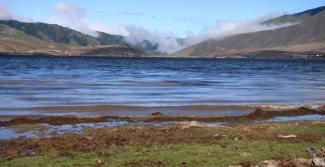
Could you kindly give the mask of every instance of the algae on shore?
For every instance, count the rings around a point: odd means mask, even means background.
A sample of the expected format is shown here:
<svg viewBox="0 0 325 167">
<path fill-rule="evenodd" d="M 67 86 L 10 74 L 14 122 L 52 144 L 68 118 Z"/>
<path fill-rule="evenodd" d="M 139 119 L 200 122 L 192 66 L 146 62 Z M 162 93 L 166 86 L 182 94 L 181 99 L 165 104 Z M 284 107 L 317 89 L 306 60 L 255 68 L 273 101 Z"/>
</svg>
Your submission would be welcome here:
<svg viewBox="0 0 325 167">
<path fill-rule="evenodd" d="M 227 166 L 247 162 L 251 164 L 255 164 L 261 161 L 271 159 L 281 159 L 301 157 L 308 157 L 307 148 L 320 148 L 325 146 L 325 121 L 307 122 L 270 123 L 243 125 L 211 126 L 205 127 L 194 124 L 190 126 L 177 125 L 158 127 L 135 127 L 129 126 L 94 129 L 89 129 L 80 134 L 73 133 L 69 133 L 48 138 L 20 139 L 13 141 L 0 141 L 1 150 L 0 155 L 1 155 L 0 166 L 114 166 L 222 166 Z M 296 135 L 295 138 L 284 139 L 277 136 L 280 135 L 292 135 Z"/>
</svg>

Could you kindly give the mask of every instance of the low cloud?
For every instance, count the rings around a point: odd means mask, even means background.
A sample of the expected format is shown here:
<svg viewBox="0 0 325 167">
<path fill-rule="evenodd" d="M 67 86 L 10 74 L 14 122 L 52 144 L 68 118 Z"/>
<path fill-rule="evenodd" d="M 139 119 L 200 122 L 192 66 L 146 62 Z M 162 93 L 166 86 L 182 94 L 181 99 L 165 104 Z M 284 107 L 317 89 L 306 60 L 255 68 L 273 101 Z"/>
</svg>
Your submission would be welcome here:
<svg viewBox="0 0 325 167">
<path fill-rule="evenodd" d="M 99 31 L 111 34 L 118 35 L 127 36 L 129 34 L 124 25 L 118 24 L 114 25 L 110 25 L 108 26 L 103 24 L 99 22 L 92 22 L 90 26 L 92 30 L 97 31 Z"/>
<path fill-rule="evenodd" d="M 270 19 L 278 17 L 287 13 L 283 12 L 272 12 L 268 14 L 253 20 L 226 21 L 226 20 L 221 21 L 217 22 L 214 26 L 204 27 L 198 34 L 188 33 L 184 40 L 184 44 L 179 43 L 177 37 L 172 33 L 168 32 L 150 31 L 142 27 L 133 26 L 129 26 L 123 27 L 128 33 L 126 38 L 128 42 L 133 44 L 138 43 L 144 40 L 147 40 L 153 43 L 158 45 L 158 51 L 162 52 L 171 53 L 179 50 L 187 46 L 199 43 L 205 40 L 212 39 L 223 39 L 227 37 L 239 34 L 255 32 L 275 29 L 291 25 L 296 23 L 277 24 L 269 25 L 262 24 L 262 22 Z"/>
<path fill-rule="evenodd" d="M 203 41 L 209 39 L 223 39 L 230 36 L 238 34 L 255 32 L 275 29 L 291 25 L 295 23 L 278 24 L 274 24 L 268 25 L 262 24 L 262 22 L 282 15 L 284 14 L 282 13 L 276 12 L 278 13 L 271 13 L 267 15 L 261 17 L 254 20 L 250 20 L 230 21 L 221 21 L 217 22 L 217 24 L 213 26 L 203 28 L 203 29 L 199 34 L 195 35 L 191 34 L 186 37 L 186 42 L 188 45 L 192 45 Z"/>
<path fill-rule="evenodd" d="M 45 21 L 49 23 L 62 25 L 89 35 L 96 36 L 97 36 L 97 33 L 92 29 L 91 24 L 86 20 L 87 12 L 85 9 L 81 8 L 76 5 L 65 2 L 59 2 L 53 7 L 54 14 L 46 19 Z"/>
<path fill-rule="evenodd" d="M 55 12 L 66 17 L 68 17 L 72 19 L 81 19 L 86 16 L 86 10 L 78 7 L 78 6 L 64 2 L 59 2 L 54 8 Z"/>
<path fill-rule="evenodd" d="M 111 25 L 107 26 L 99 22 L 90 22 L 86 21 L 87 11 L 84 9 L 72 4 L 65 2 L 59 2 L 54 8 L 54 13 L 55 15 L 48 18 L 46 22 L 62 25 L 79 31 L 93 36 L 97 36 L 98 35 L 96 31 L 100 31 L 105 32 L 110 34 L 121 35 L 125 36 L 125 41 L 132 45 L 136 45 L 146 40 L 151 42 L 153 45 L 157 45 L 157 51 L 161 52 L 170 53 L 178 50 L 182 47 L 178 43 L 176 38 L 174 34 L 167 32 L 151 31 L 145 28 L 137 26 L 131 25 Z M 121 12 L 117 14 L 124 15 L 141 16 L 141 13 Z"/>
<path fill-rule="evenodd" d="M 274 11 L 267 13 L 267 14 L 256 19 L 256 21 L 261 23 L 262 22 L 278 17 L 288 14 L 287 12 L 279 11 Z"/>
<path fill-rule="evenodd" d="M 189 33 L 184 39 L 184 44 L 179 43 L 177 37 L 173 33 L 169 32 L 151 31 L 143 27 L 132 25 L 105 25 L 99 22 L 86 22 L 87 11 L 75 5 L 64 2 L 59 2 L 54 8 L 56 15 L 49 20 L 50 22 L 66 26 L 75 29 L 79 31 L 93 36 L 97 35 L 96 31 L 100 31 L 112 34 L 125 36 L 126 42 L 132 45 L 136 45 L 145 41 L 150 41 L 153 45 L 157 45 L 157 51 L 167 53 L 172 53 L 190 45 L 198 43 L 208 39 L 222 39 L 226 37 L 238 34 L 254 32 L 279 28 L 284 26 L 288 26 L 288 24 L 284 25 L 267 25 L 259 24 L 263 21 L 283 15 L 283 12 L 272 12 L 262 17 L 252 20 L 228 21 L 225 20 L 217 22 L 214 26 L 205 27 L 197 34 Z M 141 16 L 141 13 L 124 12 L 120 12 L 117 14 L 124 15 Z M 194 22 L 190 18 L 185 21 L 189 21 Z"/>
<path fill-rule="evenodd" d="M 145 40 L 151 41 L 150 42 L 155 45 L 158 45 L 157 51 L 163 52 L 166 53 L 171 53 L 180 49 L 181 49 L 181 47 L 177 40 L 176 36 L 172 33 L 168 32 L 164 32 L 152 31 L 146 29 L 142 27 L 136 26 L 126 26 L 125 29 L 127 30 L 128 34 L 126 37 L 126 42 L 130 43 L 131 44 L 137 44 L 142 42 Z"/>
</svg>

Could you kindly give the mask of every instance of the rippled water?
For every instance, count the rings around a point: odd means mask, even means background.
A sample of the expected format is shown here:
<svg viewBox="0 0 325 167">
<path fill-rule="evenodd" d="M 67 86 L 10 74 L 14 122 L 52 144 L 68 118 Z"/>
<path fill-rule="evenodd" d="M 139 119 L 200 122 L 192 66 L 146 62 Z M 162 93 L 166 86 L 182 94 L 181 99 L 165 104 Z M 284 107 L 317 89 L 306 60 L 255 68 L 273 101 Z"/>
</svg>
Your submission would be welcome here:
<svg viewBox="0 0 325 167">
<path fill-rule="evenodd" d="M 159 58 L 124 58 L 74 57 L 0 56 L 0 115 L 28 115 L 32 114 L 61 115 L 101 114 L 102 115 L 137 114 L 141 115 L 150 113 L 158 110 L 166 114 L 178 114 L 229 115 L 241 113 L 250 111 L 227 107 L 223 109 L 183 109 L 167 108 L 170 106 L 195 106 L 199 105 L 206 106 L 252 105 L 261 104 L 308 104 L 325 102 L 325 61 L 297 60 L 285 60 L 277 61 L 273 60 L 223 59 L 181 59 Z M 111 105 L 99 111 L 93 108 L 83 111 L 78 108 L 66 110 L 58 108 L 62 106 L 94 106 L 96 105 Z M 126 109 L 122 106 L 165 106 L 166 108 Z M 56 109 L 48 109 L 47 106 L 60 106 Z M 39 109 L 34 107 L 46 107 Z"/>
</svg>

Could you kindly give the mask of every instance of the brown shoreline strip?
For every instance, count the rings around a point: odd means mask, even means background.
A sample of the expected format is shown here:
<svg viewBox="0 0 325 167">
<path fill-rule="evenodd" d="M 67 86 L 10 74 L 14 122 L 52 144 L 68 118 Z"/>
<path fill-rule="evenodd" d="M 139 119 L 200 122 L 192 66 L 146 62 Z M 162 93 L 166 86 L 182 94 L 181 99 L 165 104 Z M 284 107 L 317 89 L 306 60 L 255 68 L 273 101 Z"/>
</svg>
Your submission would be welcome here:
<svg viewBox="0 0 325 167">
<path fill-rule="evenodd" d="M 218 144 L 217 148 L 231 149 L 233 151 L 238 151 L 238 140 L 242 141 L 246 143 L 251 143 L 251 141 L 258 141 L 262 144 L 269 145 L 271 141 L 275 141 L 279 142 L 281 147 L 275 147 L 283 152 L 283 144 L 292 144 L 298 142 L 306 142 L 305 149 L 315 142 L 319 143 L 323 142 L 324 134 L 317 134 L 317 131 L 310 133 L 299 134 L 296 138 L 286 139 L 278 137 L 278 130 L 287 129 L 290 127 L 299 128 L 312 128 L 316 125 L 322 130 L 325 126 L 325 121 L 310 121 L 299 124 L 292 123 L 278 124 L 260 124 L 217 126 L 211 127 L 205 126 L 169 125 L 161 127 L 153 126 L 139 127 L 131 126 L 113 127 L 94 129 L 89 129 L 81 133 L 68 132 L 63 134 L 52 133 L 48 138 L 42 135 L 36 138 L 20 138 L 12 140 L 0 140 L 0 157 L 4 160 L 11 160 L 12 158 L 39 155 L 43 155 L 50 152 L 55 153 L 60 156 L 80 155 L 73 153 L 88 152 L 116 147 L 119 149 L 125 146 L 134 146 L 148 149 L 147 148 L 159 146 L 169 146 L 177 144 L 186 144 L 190 145 L 195 144 Z M 247 145 L 242 145 L 244 150 L 250 150 L 251 144 Z M 106 156 L 111 156 L 111 154 L 104 154 L 100 151 L 95 156 L 99 155 Z M 268 148 L 273 151 L 273 147 L 265 147 Z M 232 144 L 234 147 L 227 147 Z M 238 154 L 233 155 L 238 157 Z M 234 142 L 229 143 L 230 140 Z M 264 147 L 259 147 L 259 149 Z M 219 154 L 219 152 L 214 153 Z"/>
<path fill-rule="evenodd" d="M 95 123 L 106 122 L 111 119 L 112 120 L 121 120 L 133 122 L 139 121 L 148 122 L 157 122 L 180 121 L 192 121 L 215 122 L 227 122 L 229 123 L 246 122 L 258 120 L 266 120 L 274 117 L 285 116 L 301 116 L 310 114 L 314 114 L 325 115 L 325 110 L 316 110 L 310 109 L 303 107 L 297 109 L 276 111 L 264 111 L 260 109 L 256 109 L 253 113 L 247 115 L 237 116 L 199 116 L 201 117 L 193 116 L 181 116 L 163 115 L 134 117 L 124 116 L 112 116 L 90 117 L 73 117 L 69 116 L 63 117 L 46 117 L 34 118 L 36 119 L 21 117 L 22 118 L 17 118 L 7 121 L 0 122 L 0 126 L 9 126 L 23 124 L 31 124 L 46 123 L 52 125 L 74 124 L 83 123 Z"/>
<path fill-rule="evenodd" d="M 266 120 L 274 117 L 285 116 L 301 116 L 310 114 L 314 114 L 325 115 L 325 111 L 323 110 L 319 111 L 303 107 L 299 107 L 301 108 L 291 110 L 271 111 L 264 111 L 260 109 L 257 109 L 253 112 L 247 115 L 236 116 L 232 116 L 212 117 L 176 117 L 170 116 L 152 117 L 145 120 L 151 122 L 156 121 L 203 121 L 210 122 L 214 121 L 235 123 L 236 122 L 241 122 L 259 120 Z"/>
<path fill-rule="evenodd" d="M 173 106 L 139 106 L 117 105 L 112 105 L 107 104 L 103 105 L 93 105 L 85 106 L 87 105 L 81 106 L 43 106 L 39 107 L 17 108 L 0 108 L 0 111 L 14 111 L 19 110 L 24 111 L 28 110 L 29 111 L 69 111 L 88 112 L 93 112 L 114 111 L 129 111 L 150 110 L 221 110 L 225 109 L 242 110 L 255 110 L 257 106 L 233 105 L 195 105 Z"/>
<path fill-rule="evenodd" d="M 43 117 L 32 119 L 34 118 L 29 118 L 23 117 L 17 118 L 7 121 L 0 122 L 0 127 L 3 126 L 8 126 L 24 124 L 33 124 L 46 123 L 52 125 L 60 125 L 69 124 L 88 123 L 95 123 L 106 122 L 110 119 L 115 120 L 127 120 L 132 121 L 131 118 L 127 117 L 112 116 L 92 117 L 81 117 L 64 116 L 60 117 Z"/>
</svg>

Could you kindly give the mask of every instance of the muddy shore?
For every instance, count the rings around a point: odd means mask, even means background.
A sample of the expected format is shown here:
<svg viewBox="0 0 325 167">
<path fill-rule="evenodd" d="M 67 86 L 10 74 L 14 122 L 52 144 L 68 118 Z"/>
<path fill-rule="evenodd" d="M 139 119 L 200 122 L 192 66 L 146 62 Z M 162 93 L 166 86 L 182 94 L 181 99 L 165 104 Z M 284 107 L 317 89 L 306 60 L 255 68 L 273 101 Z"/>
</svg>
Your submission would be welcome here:
<svg viewBox="0 0 325 167">
<path fill-rule="evenodd" d="M 101 151 L 95 154 L 97 158 L 92 160 L 93 166 L 110 166 L 110 161 L 102 161 L 104 157 L 108 158 L 119 152 L 124 153 L 126 148 L 133 147 L 140 151 L 144 149 L 148 150 L 153 149 L 178 146 L 186 147 L 199 145 L 202 150 L 205 147 L 213 147 L 216 149 L 227 150 L 233 154 L 238 152 L 241 158 L 236 160 L 223 154 L 224 158 L 230 158 L 230 164 L 237 164 L 253 166 L 257 161 L 264 160 L 263 157 L 256 159 L 251 157 L 258 153 L 251 152 L 256 148 L 251 148 L 251 144 L 255 143 L 259 143 L 256 147 L 271 145 L 259 150 L 269 152 L 266 157 L 274 159 L 282 163 L 287 163 L 296 155 L 304 155 L 303 158 L 309 158 L 307 149 L 314 146 L 318 147 L 324 144 L 324 136 L 325 120 L 320 121 L 295 122 L 287 123 L 279 123 L 235 125 L 217 126 L 209 126 L 195 122 L 183 122 L 176 125 L 164 126 L 160 127 L 154 126 L 139 127 L 135 126 L 127 126 L 104 128 L 97 129 L 91 128 L 87 129 L 82 133 L 74 133 L 54 134 L 50 137 L 39 136 L 32 138 L 21 138 L 14 140 L 0 140 L 0 163 L 5 163 L 13 161 L 20 158 L 30 158 L 55 154 L 52 158 L 67 157 L 74 158 L 76 152 L 85 153 L 94 151 L 100 149 L 116 150 L 115 153 L 101 153 Z M 169 161 L 163 160 L 146 163 L 151 159 L 146 161 L 142 161 L 130 162 L 127 166 L 152 166 L 168 166 Z M 282 147 L 287 147 L 294 150 L 284 154 Z M 190 166 L 191 162 L 181 161 L 179 166 L 183 164 Z M 216 154 L 222 154 L 220 151 Z"/>
<path fill-rule="evenodd" d="M 17 165 L 24 166 L 28 161 L 30 165 L 48 165 L 48 158 L 50 163 L 58 161 L 63 158 L 60 166 L 189 166 L 209 166 L 216 164 L 220 166 L 238 165 L 245 166 L 253 166 L 266 160 L 272 160 L 267 162 L 280 164 L 280 166 L 300 165 L 301 158 L 310 165 L 313 161 L 306 150 L 313 148 L 322 150 L 325 143 L 325 120 L 313 121 L 300 121 L 264 123 L 262 121 L 277 117 L 284 117 L 301 116 L 314 114 L 325 115 L 325 111 L 321 109 L 313 109 L 301 107 L 296 109 L 267 111 L 259 109 L 247 115 L 212 117 L 177 116 L 163 115 L 159 113 L 154 113 L 150 116 L 142 117 L 113 116 L 91 117 L 22 117 L 0 122 L 0 128 L 13 128 L 17 131 L 23 132 L 32 130 L 37 131 L 37 135 L 6 140 L 0 140 L 0 165 L 7 166 Z M 154 123 L 143 126 L 128 123 L 121 126 L 103 127 L 85 127 L 78 132 L 69 130 L 63 133 L 53 130 L 50 134 L 46 133 L 48 126 L 44 125 L 64 126 L 68 123 L 72 127 L 82 123 L 103 123 L 109 120 L 118 120 L 128 122 L 135 122 Z M 172 124 L 165 124 L 157 126 L 156 122 L 175 122 Z M 210 124 L 205 122 L 223 122 L 226 124 Z M 80 160 L 75 161 L 76 156 L 85 158 Z M 174 157 L 169 155 L 180 154 Z M 211 153 L 211 149 L 216 151 Z"/>
<path fill-rule="evenodd" d="M 9 120 L 5 120 L 0 122 L 0 126 L 10 126 L 24 124 L 34 124 L 45 123 L 51 125 L 78 124 L 79 123 L 96 123 L 105 122 L 108 120 L 122 120 L 132 122 L 139 122 L 137 121 L 146 122 L 160 122 L 191 121 L 217 122 L 234 123 L 238 123 L 267 120 L 276 117 L 284 117 L 309 115 L 314 114 L 321 115 L 325 115 L 325 109 L 316 109 L 318 110 L 302 107 L 298 108 L 289 110 L 267 111 L 257 109 L 253 112 L 247 115 L 231 116 L 183 116 L 163 115 L 159 112 L 153 113 L 149 116 L 110 116 L 88 117 L 65 116 L 59 117 L 35 117 L 37 116 L 29 117 L 14 117 Z M 7 116 L 5 117 L 9 118 L 12 116 Z"/>
</svg>

